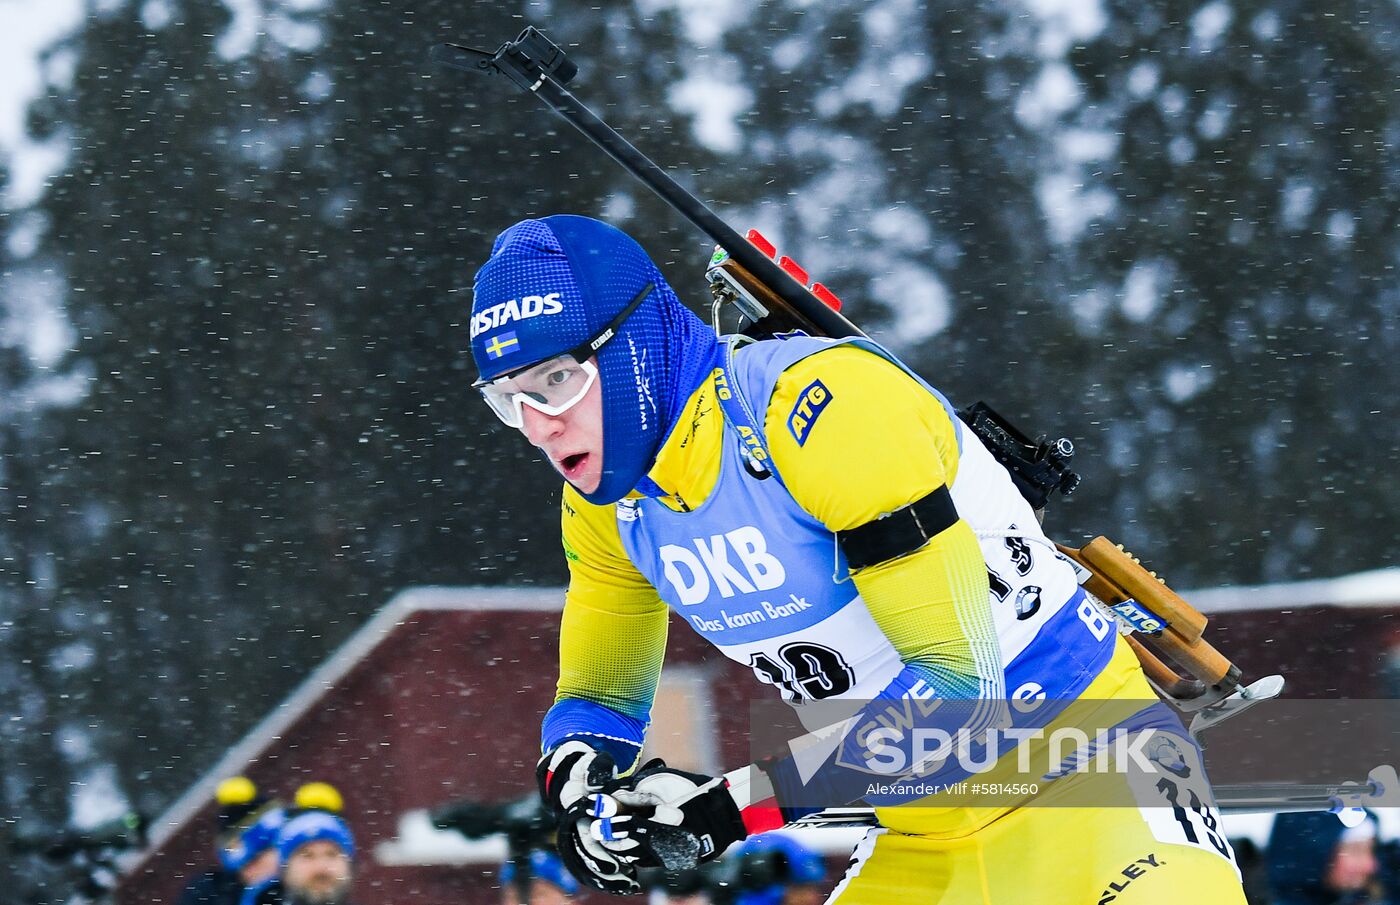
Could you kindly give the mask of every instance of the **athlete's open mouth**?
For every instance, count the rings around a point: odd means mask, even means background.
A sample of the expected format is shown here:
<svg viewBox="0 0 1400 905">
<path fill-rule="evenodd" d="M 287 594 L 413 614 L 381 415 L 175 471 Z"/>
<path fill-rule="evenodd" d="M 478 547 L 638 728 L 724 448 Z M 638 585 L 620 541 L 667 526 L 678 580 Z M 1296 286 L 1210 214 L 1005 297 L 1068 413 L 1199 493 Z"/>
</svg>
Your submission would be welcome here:
<svg viewBox="0 0 1400 905">
<path fill-rule="evenodd" d="M 571 475 L 581 468 L 588 456 L 588 453 L 577 453 L 566 456 L 560 460 L 561 467 L 566 476 Z"/>
</svg>

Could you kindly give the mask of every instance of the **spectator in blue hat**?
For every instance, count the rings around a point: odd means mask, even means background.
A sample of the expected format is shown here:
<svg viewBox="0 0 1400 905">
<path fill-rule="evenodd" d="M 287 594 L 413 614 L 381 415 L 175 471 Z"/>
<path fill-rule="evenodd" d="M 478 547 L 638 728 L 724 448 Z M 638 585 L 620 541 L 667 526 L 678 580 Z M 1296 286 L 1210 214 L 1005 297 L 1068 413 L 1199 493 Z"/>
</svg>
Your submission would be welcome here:
<svg viewBox="0 0 1400 905">
<path fill-rule="evenodd" d="M 245 777 L 232 777 L 221 782 L 216 790 L 218 832 L 216 846 L 219 864 L 192 880 L 181 894 L 177 905 L 237 905 L 247 887 L 261 886 L 278 872 L 278 860 L 275 845 L 277 833 L 283 819 L 283 811 L 278 803 L 260 794 L 253 782 Z"/>
<path fill-rule="evenodd" d="M 525 885 L 526 896 L 522 904 L 521 890 L 517 883 L 517 862 L 513 860 L 502 864 L 499 876 L 502 905 L 568 905 L 579 890 L 579 884 L 568 872 L 557 855 L 552 852 L 537 849 L 530 851 L 525 860 L 528 868 Z"/>
<path fill-rule="evenodd" d="M 225 868 L 237 872 L 243 887 L 255 886 L 276 875 L 279 863 L 276 845 L 279 832 L 286 818 L 284 809 L 275 802 L 269 802 L 267 806 L 258 812 L 253 820 L 245 825 L 219 852 L 221 862 Z"/>
<path fill-rule="evenodd" d="M 289 815 L 278 834 L 276 847 L 281 868 L 277 877 L 263 886 L 249 889 L 243 899 L 243 905 L 347 905 L 353 880 L 354 841 L 348 825 L 336 814 L 321 810 L 311 810 Z"/>
</svg>

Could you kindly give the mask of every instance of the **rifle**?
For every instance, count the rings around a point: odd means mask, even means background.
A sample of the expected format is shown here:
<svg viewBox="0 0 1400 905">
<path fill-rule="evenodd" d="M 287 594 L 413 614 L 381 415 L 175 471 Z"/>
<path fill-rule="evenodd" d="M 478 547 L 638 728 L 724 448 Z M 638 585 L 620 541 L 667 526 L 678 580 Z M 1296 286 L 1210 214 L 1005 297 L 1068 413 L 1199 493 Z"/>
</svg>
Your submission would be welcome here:
<svg viewBox="0 0 1400 905">
<path fill-rule="evenodd" d="M 1157 574 L 1144 568 L 1139 559 L 1101 535 L 1078 549 L 1057 543 L 1056 548 L 1078 566 L 1082 586 L 1108 610 L 1141 661 L 1146 676 L 1158 694 L 1182 711 L 1197 714 L 1191 725 L 1193 736 L 1260 701 L 1278 696 L 1283 688 L 1282 676 L 1269 676 L 1240 689 L 1241 670 L 1202 637 L 1209 619 L 1173 592 Z M 759 337 L 795 328 L 812 334 L 818 322 L 809 312 L 823 306 L 839 313 L 841 301 L 819 282 L 808 284 L 808 273 L 789 257 L 776 258 L 779 270 L 807 290 L 802 311 L 722 248 L 715 251 L 706 274 L 717 312 L 723 304 L 731 304 L 748 323 L 742 332 Z M 1032 440 L 981 401 L 957 413 L 1006 469 L 1039 516 L 1053 493 L 1070 496 L 1081 478 L 1069 468 L 1074 446 L 1068 438 Z M 745 241 L 773 260 L 777 249 L 755 230 L 750 230 Z M 1163 661 L 1159 653 L 1186 672 L 1184 676 Z"/>
<path fill-rule="evenodd" d="M 431 58 L 441 65 L 478 74 L 499 74 L 532 93 L 713 240 L 718 246 L 707 270 L 717 328 L 721 308 L 732 304 L 745 323 L 743 332 L 756 338 L 793 330 L 831 338 L 866 335 L 840 312 L 840 300 L 791 258 L 778 256 L 775 247 L 754 230 L 743 237 L 583 104 L 565 86 L 579 71 L 563 51 L 535 27 L 529 27 L 491 52 L 444 42 L 432 48 Z M 1079 548 L 1056 545 L 1079 569 L 1081 582 L 1112 618 L 1140 658 L 1146 676 L 1159 695 L 1185 713 L 1194 713 L 1190 729 L 1193 737 L 1260 701 L 1279 696 L 1284 678 L 1271 675 L 1241 688 L 1242 671 L 1203 638 L 1207 618 L 1179 597 L 1120 546 L 1100 536 Z M 1066 439 L 1033 441 L 981 402 L 958 413 L 1008 471 L 1039 514 L 1052 493 L 1071 494 L 1080 478 L 1068 468 L 1074 445 Z"/>
</svg>

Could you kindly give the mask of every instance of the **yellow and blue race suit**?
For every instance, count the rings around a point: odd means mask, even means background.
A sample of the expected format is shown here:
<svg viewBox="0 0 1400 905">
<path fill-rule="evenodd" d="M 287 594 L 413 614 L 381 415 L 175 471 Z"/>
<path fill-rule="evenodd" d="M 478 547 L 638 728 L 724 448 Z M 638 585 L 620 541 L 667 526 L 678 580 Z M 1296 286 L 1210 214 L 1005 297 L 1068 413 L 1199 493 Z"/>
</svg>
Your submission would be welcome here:
<svg viewBox="0 0 1400 905">
<path fill-rule="evenodd" d="M 614 506 L 592 506 L 566 484 L 562 532 L 571 575 L 561 629 L 561 667 L 557 703 L 545 719 L 544 746 L 582 737 L 630 764 L 639 753 L 662 662 L 669 609 L 790 702 L 897 700 L 912 695 L 965 703 L 961 725 L 974 733 L 1012 718 L 1009 700 L 1052 702 L 1036 719 L 1044 727 L 1075 700 L 1147 702 L 1155 698 L 1112 622 L 1085 598 L 1072 565 L 1055 550 L 1007 474 L 944 399 L 874 343 L 794 337 L 735 347 L 690 398 L 647 475 L 656 495 L 633 494 Z M 867 838 L 836 894 L 840 903 L 880 901 L 922 890 L 935 902 L 1047 901 L 1027 889 L 1054 890 L 1054 901 L 1165 902 L 1191 888 L 1211 892 L 1219 902 L 1243 901 L 1228 845 L 1215 833 L 1208 801 L 1172 822 L 1136 808 L 1019 807 L 1006 801 L 979 806 L 886 807 L 869 798 L 885 827 Z M 836 537 L 943 489 L 949 491 L 959 518 L 916 550 L 851 573 Z M 1083 843 L 1066 859 L 1065 842 L 1077 834 Z"/>
</svg>

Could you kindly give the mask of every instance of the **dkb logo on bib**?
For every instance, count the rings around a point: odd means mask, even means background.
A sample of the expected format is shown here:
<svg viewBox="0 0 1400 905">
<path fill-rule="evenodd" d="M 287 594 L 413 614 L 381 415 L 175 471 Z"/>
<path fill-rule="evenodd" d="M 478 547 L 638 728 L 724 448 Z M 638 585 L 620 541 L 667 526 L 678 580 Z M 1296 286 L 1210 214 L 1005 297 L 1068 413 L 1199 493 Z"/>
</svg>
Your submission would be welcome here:
<svg viewBox="0 0 1400 905">
<path fill-rule="evenodd" d="M 761 531 L 753 526 L 744 526 L 722 534 L 692 540 L 696 552 L 682 546 L 667 543 L 659 549 L 665 576 L 675 589 L 682 604 L 693 605 L 704 602 L 715 588 L 723 598 L 731 598 L 737 594 L 776 589 L 786 581 L 786 574 L 781 562 L 767 551 L 767 543 Z"/>
</svg>

